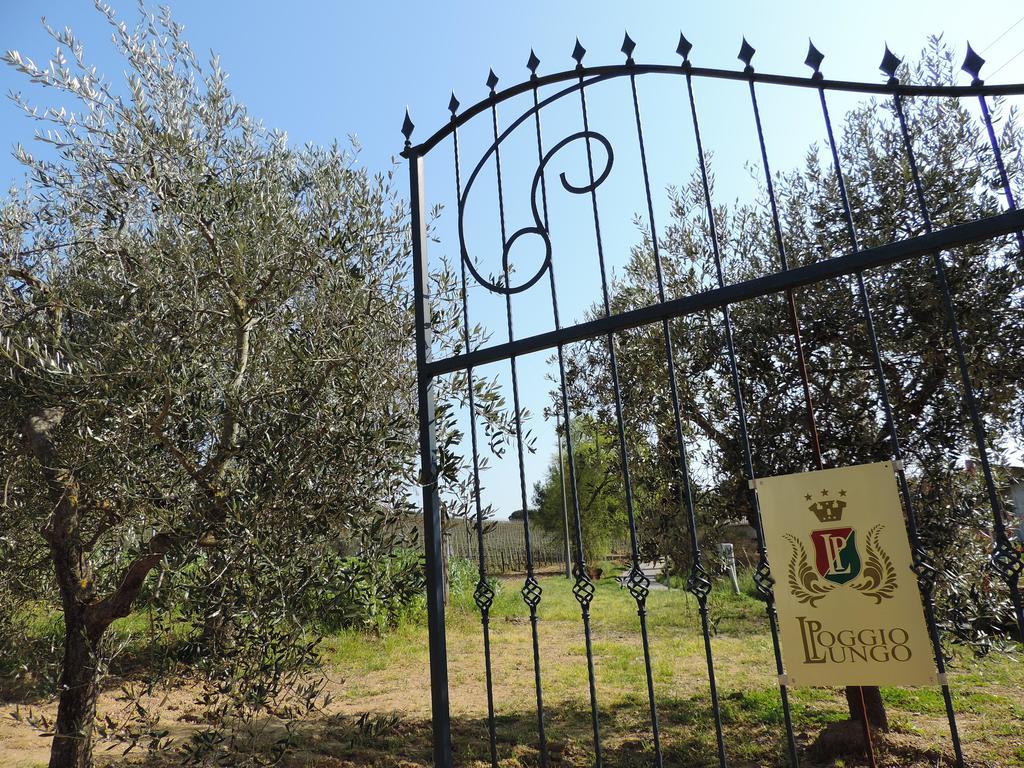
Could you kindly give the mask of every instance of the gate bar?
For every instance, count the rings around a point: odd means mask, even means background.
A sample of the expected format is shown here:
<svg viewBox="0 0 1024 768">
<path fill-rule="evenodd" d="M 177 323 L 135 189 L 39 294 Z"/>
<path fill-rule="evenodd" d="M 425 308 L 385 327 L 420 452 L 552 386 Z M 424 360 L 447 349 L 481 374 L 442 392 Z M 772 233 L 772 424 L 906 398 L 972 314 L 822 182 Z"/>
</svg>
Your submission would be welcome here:
<svg viewBox="0 0 1024 768">
<path fill-rule="evenodd" d="M 626 575 L 625 586 L 636 603 L 641 635 L 654 754 L 653 761 L 654 768 L 662 768 L 663 762 L 660 739 L 660 730 L 654 686 L 647 618 L 646 600 L 649 593 L 650 581 L 640 568 L 639 549 L 635 515 L 635 507 L 625 425 L 615 339 L 610 332 L 606 337 L 609 365 L 619 446 L 619 452 L 624 489 L 630 543 L 631 565 Z M 590 135 L 590 128 L 585 89 L 581 85 L 580 94 L 584 131 L 587 135 L 585 141 L 597 250 L 603 305 L 605 316 L 612 316 L 608 279 L 599 218 L 596 188 L 600 182 L 596 181 Z M 633 44 L 627 34 L 622 48 L 629 60 Z M 609 154 L 609 166 L 613 160 Z"/>
<path fill-rule="evenodd" d="M 575 449 L 571 426 L 571 413 L 567 391 L 564 352 L 562 344 L 556 344 L 559 376 L 558 380 L 562 421 L 565 426 L 566 462 L 573 509 L 573 531 L 576 545 L 572 573 L 573 583 L 572 592 L 580 607 L 584 633 L 589 678 L 593 677 L 593 653 L 591 635 L 589 606 L 594 593 L 594 587 L 588 576 L 583 545 L 582 522 L 575 464 Z M 538 85 L 539 79 L 535 71 L 540 62 L 532 50 L 527 66 L 531 73 L 534 120 L 543 216 L 543 226 L 546 231 L 551 228 L 547 201 L 545 171 L 545 155 L 542 134 Z M 591 711 L 595 750 L 595 765 L 600 768 L 601 752 L 596 686 L 590 685 Z M 557 332 L 561 330 L 554 262 L 549 261 L 547 267 L 554 325 Z M 517 124 L 518 120 L 506 129 L 506 134 Z"/>
<path fill-rule="evenodd" d="M 677 444 L 675 448 L 678 453 L 679 499 L 681 511 L 685 516 L 690 540 L 691 566 L 685 589 L 696 597 L 700 615 L 709 685 L 709 690 L 715 726 L 719 768 L 727 768 L 727 763 L 719 698 L 710 633 L 710 623 L 707 599 L 712 585 L 709 575 L 702 562 L 690 473 L 689 458 L 682 423 L 683 419 L 674 353 L 674 343 L 669 319 L 662 319 L 662 326 L 670 399 L 672 405 L 674 433 Z M 666 300 L 665 285 L 644 135 L 635 75 L 630 75 L 630 83 L 642 172 L 659 302 Z M 627 54 L 627 66 L 634 66 L 632 54 L 634 44 L 627 34 L 622 49 Z M 648 668 L 649 688 L 654 689 Z"/>
<path fill-rule="evenodd" d="M 580 565 L 576 574 L 573 593 L 580 606 L 584 632 L 595 756 L 594 761 L 595 768 L 602 768 L 603 760 L 597 693 L 590 614 L 590 606 L 595 592 L 595 588 L 584 566 L 584 550 L 582 536 L 582 522 L 581 511 L 577 509 L 576 522 Z M 586 52 L 577 37 L 572 56 L 577 63 L 583 122 L 590 182 L 590 195 L 595 224 L 597 253 L 603 269 L 603 248 L 600 233 L 593 167 L 593 161 L 588 131 L 582 59 Z M 566 405 L 566 435 L 571 434 L 571 422 Z M 561 380 L 563 402 L 567 402 L 564 375 Z M 624 462 L 623 469 L 628 471 L 628 467 Z M 612 157 L 609 153 L 609 164 Z"/>
<path fill-rule="evenodd" d="M 520 492 L 520 501 L 523 512 L 524 543 L 527 574 L 520 593 L 530 612 L 530 616 L 538 729 L 539 748 L 542 768 L 548 766 L 548 749 L 545 728 L 537 608 L 542 596 L 542 588 L 535 576 L 531 541 L 530 516 L 527 492 L 521 405 L 516 357 L 510 357 L 510 364 Z M 496 103 L 490 108 L 495 146 L 494 154 L 500 229 L 502 243 L 508 243 L 506 228 L 500 147 L 498 143 L 498 120 Z M 508 342 L 514 341 L 512 299 L 511 293 L 505 293 Z M 493 708 L 491 714 L 491 742 L 492 764 L 497 768 Z M 505 287 L 510 284 L 510 272 L 507 260 L 503 260 L 503 279 Z M 498 80 L 492 69 L 487 82 L 493 93 Z M 468 294 L 464 291 L 463 302 L 468 301 Z"/>
<path fill-rule="evenodd" d="M 868 287 L 861 272 L 857 272 L 855 277 L 866 331 L 870 342 L 878 389 L 878 397 L 886 422 L 896 474 L 906 509 L 907 524 L 912 550 L 913 564 L 922 598 L 926 622 L 933 648 L 936 666 L 941 681 L 945 679 L 946 668 L 934 610 L 933 589 L 936 570 L 930 556 L 924 549 L 920 539 L 914 503 L 904 468 L 904 456 L 896 423 L 888 392 L 880 346 L 875 328 Z M 855 253 L 861 249 L 859 238 L 849 198 L 827 102 L 826 91 L 823 86 L 819 91 L 819 98 L 833 164 L 834 171 L 850 244 Z M 963 768 L 964 760 L 950 689 L 944 681 L 941 686 L 957 768 Z M 824 80 L 820 67 L 824 56 L 810 43 L 806 64 L 814 70 L 813 78 Z"/>
<path fill-rule="evenodd" d="M 435 377 L 467 368 L 503 360 L 512 355 L 519 356 L 607 334 L 760 297 L 817 282 L 899 262 L 907 259 L 990 239 L 1012 233 L 1024 227 L 1024 211 L 1017 210 L 953 226 L 915 237 L 814 263 L 692 295 L 669 300 L 665 303 L 631 310 L 609 318 L 604 317 L 572 326 L 437 360 L 426 360 L 422 372 L 429 377 Z"/>
<path fill-rule="evenodd" d="M 435 429 L 435 405 L 433 379 L 428 370 L 431 354 L 432 336 L 426 225 L 424 215 L 423 156 L 415 155 L 409 158 L 411 225 L 415 296 L 417 383 L 419 411 L 419 436 L 424 517 L 424 540 L 426 555 L 427 606 L 434 765 L 443 768 L 452 765 L 447 657 L 446 652 L 443 563 L 441 549 L 442 532 L 440 514 L 440 501 L 437 477 L 437 453 Z M 408 145 L 413 126 L 407 112 L 403 129 Z"/>
<path fill-rule="evenodd" d="M 949 332 L 952 339 L 963 387 L 964 404 L 970 421 L 979 456 L 993 518 L 994 529 L 993 534 L 994 545 L 990 560 L 994 568 L 1007 584 L 1014 610 L 1019 640 L 1024 641 L 1024 608 L 1019 588 L 1019 578 L 1022 568 L 1022 559 L 1018 546 L 1010 541 L 1006 533 L 1003 512 L 988 456 L 987 438 L 984 423 L 980 414 L 953 301 L 940 251 L 936 249 L 931 253 L 935 283 L 942 297 Z M 925 232 L 933 232 L 933 224 L 923 184 L 919 173 L 911 135 L 901 97 L 898 93 L 892 96 L 901 131 L 905 158 L 908 162 Z M 887 57 L 895 61 L 887 66 L 883 59 L 883 70 L 890 74 L 890 80 L 896 81 L 896 68 L 901 62 L 886 49 Z"/>
<path fill-rule="evenodd" d="M 481 500 L 481 491 L 473 368 L 466 370 L 467 380 L 467 396 L 471 441 L 473 477 L 473 495 L 475 504 L 478 570 L 478 579 L 473 593 L 474 601 L 480 611 L 482 628 L 486 694 L 488 714 L 487 723 L 492 767 L 497 765 L 492 664 L 491 658 L 489 612 L 494 596 L 494 591 L 488 583 L 484 539 L 484 513 Z M 467 350 L 471 348 L 471 336 L 468 303 L 466 262 L 460 259 L 460 268 L 462 295 L 463 339 Z M 453 154 L 457 204 L 461 205 L 461 185 L 459 137 L 457 128 L 452 131 L 453 143 Z M 453 91 L 449 105 L 453 121 L 458 106 L 458 102 Z"/>
<path fill-rule="evenodd" d="M 1017 206 L 1004 163 L 1000 146 L 995 133 L 993 122 L 984 91 L 979 91 L 978 98 L 983 118 L 1008 207 L 1011 210 L 1016 210 Z M 985 62 L 973 49 L 968 42 L 967 51 L 961 69 L 972 77 L 971 85 L 979 88 L 985 84 L 980 77 L 980 71 Z M 1024 232 L 1018 231 L 1015 235 L 1020 252 L 1024 255 Z"/>
</svg>

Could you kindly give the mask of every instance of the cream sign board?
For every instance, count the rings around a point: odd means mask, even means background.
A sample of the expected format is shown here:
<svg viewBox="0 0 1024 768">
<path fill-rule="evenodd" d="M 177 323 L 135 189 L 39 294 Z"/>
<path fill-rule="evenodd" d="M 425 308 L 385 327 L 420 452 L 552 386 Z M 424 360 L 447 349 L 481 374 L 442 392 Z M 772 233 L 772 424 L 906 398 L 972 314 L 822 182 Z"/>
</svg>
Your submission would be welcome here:
<svg viewBox="0 0 1024 768">
<path fill-rule="evenodd" d="M 912 567 L 911 551 L 892 462 L 882 462 L 754 480 L 772 576 L 787 685 L 797 686 L 883 685 L 916 686 L 937 684 L 938 680 L 920 594 Z"/>
</svg>

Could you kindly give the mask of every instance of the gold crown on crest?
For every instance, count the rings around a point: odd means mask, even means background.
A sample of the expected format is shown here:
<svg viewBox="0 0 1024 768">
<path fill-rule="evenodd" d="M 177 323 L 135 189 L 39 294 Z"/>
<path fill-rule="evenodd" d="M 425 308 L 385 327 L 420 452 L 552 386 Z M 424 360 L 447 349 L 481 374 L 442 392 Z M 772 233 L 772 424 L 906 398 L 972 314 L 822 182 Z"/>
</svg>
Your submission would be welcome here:
<svg viewBox="0 0 1024 768">
<path fill-rule="evenodd" d="M 831 523 L 841 520 L 843 512 L 847 505 L 847 502 L 841 499 L 825 499 L 812 504 L 807 508 L 813 512 L 821 523 Z"/>
</svg>

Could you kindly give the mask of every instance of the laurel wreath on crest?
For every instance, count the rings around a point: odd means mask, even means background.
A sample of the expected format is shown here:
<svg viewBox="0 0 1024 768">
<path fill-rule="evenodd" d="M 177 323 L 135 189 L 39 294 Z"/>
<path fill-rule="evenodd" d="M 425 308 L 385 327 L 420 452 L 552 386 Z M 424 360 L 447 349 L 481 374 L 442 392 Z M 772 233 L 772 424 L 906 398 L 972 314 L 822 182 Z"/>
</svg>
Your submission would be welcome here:
<svg viewBox="0 0 1024 768">
<path fill-rule="evenodd" d="M 793 549 L 793 555 L 789 561 L 788 572 L 788 579 L 792 595 L 801 603 L 806 603 L 815 608 L 816 602 L 832 591 L 837 585 L 822 579 L 814 568 L 810 565 L 806 550 L 801 541 L 791 534 L 785 534 L 785 538 L 789 541 Z"/>
<path fill-rule="evenodd" d="M 879 534 L 884 525 L 878 524 L 870 529 L 867 537 L 865 549 L 865 559 L 859 578 L 852 583 L 853 588 L 874 599 L 877 605 L 884 599 L 891 598 L 896 590 L 897 584 L 896 571 L 891 559 L 880 545 Z"/>
<path fill-rule="evenodd" d="M 891 559 L 880 545 L 879 535 L 884 525 L 878 524 L 870 529 L 865 542 L 865 556 L 859 577 L 850 583 L 850 587 L 875 600 L 876 604 L 892 597 L 897 587 L 896 571 Z M 822 578 L 810 563 L 806 550 L 801 541 L 791 534 L 786 534 L 785 538 L 790 542 L 793 552 L 788 565 L 788 580 L 791 592 L 798 602 L 815 606 L 817 602 L 839 586 Z"/>
</svg>

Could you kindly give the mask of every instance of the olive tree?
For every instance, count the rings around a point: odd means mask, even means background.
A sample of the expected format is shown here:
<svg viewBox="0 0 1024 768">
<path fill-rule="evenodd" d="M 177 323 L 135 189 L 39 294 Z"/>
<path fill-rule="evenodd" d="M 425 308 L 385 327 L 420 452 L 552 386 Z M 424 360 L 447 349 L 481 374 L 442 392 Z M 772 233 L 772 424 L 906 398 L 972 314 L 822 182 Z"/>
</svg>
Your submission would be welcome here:
<svg viewBox="0 0 1024 768">
<path fill-rule="evenodd" d="M 978 478 L 963 471 L 962 456 L 977 456 L 963 405 L 963 388 L 932 266 L 923 257 L 865 274 L 886 384 L 900 437 L 923 543 L 938 567 L 935 589 L 939 621 L 949 637 L 979 645 L 1010 632 L 1014 620 L 1008 592 L 990 565 L 992 516 Z M 800 288 L 797 297 L 815 415 L 826 465 L 835 466 L 892 459 L 893 449 L 880 402 L 871 346 L 855 283 L 847 277 Z M 1012 236 L 959 247 L 943 254 L 968 362 L 993 449 L 1020 443 L 1024 345 L 1022 256 Z M 672 320 L 675 360 L 694 487 L 714 491 L 698 498 L 697 515 L 703 533 L 716 520 L 753 519 L 721 315 L 717 310 Z M 755 475 L 763 478 L 813 468 L 801 379 L 783 298 L 777 294 L 731 307 L 735 343 Z M 640 532 L 682 572 L 690 568 L 690 541 L 681 517 L 680 470 L 661 327 L 652 325 L 629 333 L 617 355 L 628 438 L 657 459 L 633 470 L 641 480 L 663 491 L 641 510 Z M 924 190 L 936 228 L 992 216 L 1005 204 L 986 129 L 965 99 L 914 98 L 905 102 Z M 838 149 L 861 247 L 872 247 L 926 232 L 891 101 L 871 100 L 852 108 L 843 119 Z M 800 266 L 851 251 L 832 160 L 824 143 L 809 148 L 804 166 L 776 177 L 783 236 L 791 264 Z M 670 223 L 658 236 L 667 295 L 696 294 L 718 286 L 702 181 L 696 176 L 671 192 Z M 714 211 L 726 282 L 742 282 L 778 270 L 779 260 L 764 189 L 758 200 L 740 205 L 716 204 Z M 605 353 L 594 343 L 576 345 L 568 365 L 570 383 L 584 412 L 607 413 L 615 402 Z M 613 290 L 613 310 L 655 304 L 658 294 L 651 236 L 641 220 L 641 238 Z M 1019 199 L 1024 181 L 1024 144 L 1016 112 L 998 101 L 993 106 L 1008 174 Z M 918 60 L 900 75 L 905 82 L 954 84 L 958 69 L 951 50 L 933 37 Z M 865 688 L 872 722 L 884 728 L 886 721 L 878 688 Z M 851 714 L 860 707 L 849 691 Z"/>
<path fill-rule="evenodd" d="M 365 558 L 388 551 L 411 506 L 415 484 L 415 376 L 406 221 L 388 174 L 370 175 L 346 149 L 289 146 L 285 135 L 263 127 L 232 96 L 217 60 L 200 64 L 167 10 L 129 27 L 99 4 L 127 66 L 127 84 L 109 82 L 87 63 L 82 44 L 70 30 L 49 30 L 59 48 L 45 67 L 12 50 L 3 57 L 8 64 L 55 96 L 50 107 L 38 108 L 19 95 L 14 97 L 38 127 L 39 155 L 17 148 L 28 177 L 24 189 L 12 191 L 0 212 L 0 404 L 4 563 L 24 574 L 49 569 L 66 629 L 51 766 L 89 766 L 103 636 L 112 622 L 131 613 L 153 569 L 201 560 L 215 579 L 203 589 L 225 598 L 209 619 L 222 624 L 237 591 L 224 586 L 258 540 L 279 561 L 302 556 L 304 549 L 345 536 Z M 444 303 L 455 294 L 450 272 L 437 274 L 437 331 L 444 339 L 446 324 L 458 315 Z M 445 455 L 441 471 L 458 475 L 458 459 Z"/>
</svg>

